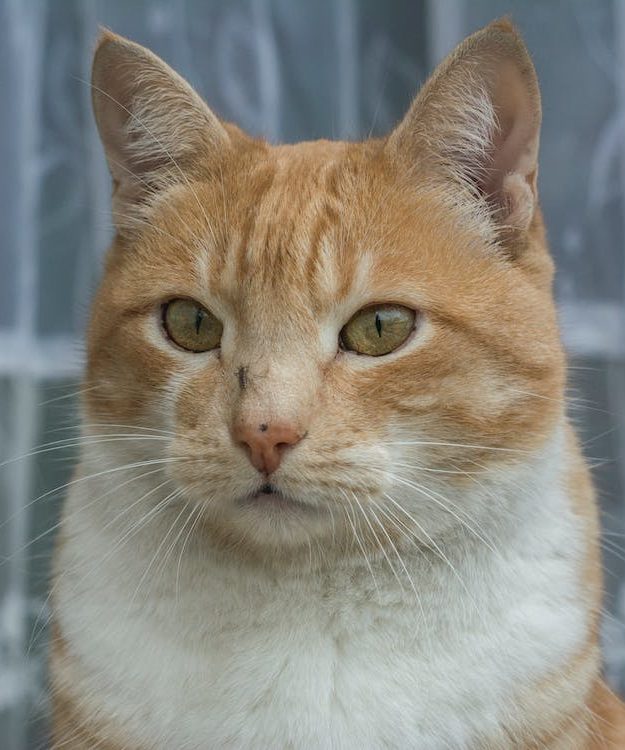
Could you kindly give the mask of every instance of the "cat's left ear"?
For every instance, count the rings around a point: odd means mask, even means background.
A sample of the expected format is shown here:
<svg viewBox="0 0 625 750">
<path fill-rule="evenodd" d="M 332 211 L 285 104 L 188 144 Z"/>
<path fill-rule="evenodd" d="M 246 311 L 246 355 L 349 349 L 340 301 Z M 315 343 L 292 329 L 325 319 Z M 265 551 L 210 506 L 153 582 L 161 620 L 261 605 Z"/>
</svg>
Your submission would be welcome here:
<svg viewBox="0 0 625 750">
<path fill-rule="evenodd" d="M 405 118 L 389 136 L 386 146 L 394 160 L 401 165 L 407 165 L 419 179 L 433 178 L 457 184 L 469 198 L 486 204 L 493 219 L 502 228 L 525 231 L 529 228 L 537 206 L 537 182 L 539 138 L 541 115 L 540 95 L 535 70 L 523 41 L 509 20 L 500 20 L 475 33 L 458 46 L 436 70 L 417 96 Z"/>
</svg>

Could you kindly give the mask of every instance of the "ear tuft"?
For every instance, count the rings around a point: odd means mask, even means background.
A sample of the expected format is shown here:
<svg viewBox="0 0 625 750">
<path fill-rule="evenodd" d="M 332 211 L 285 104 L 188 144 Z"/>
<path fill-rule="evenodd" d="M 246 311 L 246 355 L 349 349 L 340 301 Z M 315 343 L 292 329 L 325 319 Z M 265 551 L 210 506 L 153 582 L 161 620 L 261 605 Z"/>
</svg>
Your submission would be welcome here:
<svg viewBox="0 0 625 750">
<path fill-rule="evenodd" d="M 97 41 L 92 70 L 92 95 L 95 118 L 114 182 L 113 213 L 121 208 L 126 211 L 133 204 L 147 202 L 166 185 L 186 181 L 195 176 L 208 175 L 230 144 L 226 129 L 187 82 L 155 55 L 142 47 L 103 28 Z"/>
<path fill-rule="evenodd" d="M 514 35 L 517 37 L 521 37 L 515 25 L 511 20 L 510 16 L 506 15 L 492 22 L 485 28 L 490 28 L 494 30 L 499 30 L 505 33 Z"/>
<path fill-rule="evenodd" d="M 412 174 L 456 184 L 467 200 L 476 200 L 487 207 L 493 223 L 507 229 L 523 231 L 529 229 L 537 204 L 536 179 L 541 113 L 540 96 L 535 72 L 525 45 L 512 23 L 504 17 L 469 37 L 440 65 L 417 96 L 405 118 L 388 138 L 387 149 L 398 164 L 409 164 Z"/>
</svg>

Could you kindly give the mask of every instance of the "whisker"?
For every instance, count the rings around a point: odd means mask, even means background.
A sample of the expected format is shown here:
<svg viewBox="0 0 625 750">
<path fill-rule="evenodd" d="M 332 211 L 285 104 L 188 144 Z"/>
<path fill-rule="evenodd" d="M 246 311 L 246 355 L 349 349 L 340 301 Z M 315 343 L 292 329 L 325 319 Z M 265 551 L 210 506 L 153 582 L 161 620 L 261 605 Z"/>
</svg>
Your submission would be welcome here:
<svg viewBox="0 0 625 750">
<path fill-rule="evenodd" d="M 452 469 L 439 469 L 431 468 L 416 464 L 411 464 L 400 462 L 394 462 L 394 465 L 399 467 L 418 470 L 420 472 L 445 474 L 446 475 L 462 475 L 471 477 L 474 474 L 481 474 L 485 472 L 482 470 L 471 472 L 456 468 Z"/>
<path fill-rule="evenodd" d="M 386 537 L 392 550 L 395 554 L 412 588 L 420 608 L 423 619 L 425 623 L 425 614 L 420 596 L 417 591 L 413 580 L 397 548 L 387 531 L 377 517 L 377 516 L 373 510 L 371 510 L 372 514 L 377 521 Z M 386 512 L 372 497 L 368 497 L 368 501 L 372 503 L 387 519 L 391 520 Z"/>
<path fill-rule="evenodd" d="M 154 554 L 139 581 L 129 603 L 129 610 L 131 609 L 142 585 L 153 566 L 160 552 L 176 525 L 178 521 L 184 514 L 187 510 L 187 506 L 183 504 L 183 507 L 170 526 L 168 531 L 161 540 Z M 176 499 L 183 494 L 183 490 L 179 489 L 177 491 L 170 500 Z"/>
<path fill-rule="evenodd" d="M 354 523 L 349 512 L 345 506 L 344 507 L 346 517 L 352 529 L 356 542 L 362 553 L 365 562 L 371 575 L 379 599 L 380 597 L 380 590 L 367 554 L 363 544 L 358 534 Z M 339 488 L 342 495 L 343 494 L 350 508 L 354 513 L 354 517 L 356 518 L 355 512 L 350 500 L 345 491 Z"/>
<path fill-rule="evenodd" d="M 181 549 L 176 570 L 175 597 L 177 602 L 179 599 L 179 587 L 181 567 L 184 551 L 198 524 L 202 516 L 203 509 L 201 505 L 196 506 L 196 516 L 190 527 L 187 535 Z"/>
<path fill-rule="evenodd" d="M 168 457 L 170 458 L 153 459 L 126 464 L 75 479 L 57 487 L 47 491 L 33 500 L 29 502 L 23 507 L 21 512 L 35 503 L 54 495 L 74 485 L 117 472 L 150 465 L 175 463 L 181 461 L 188 461 L 187 457 Z M 0 530 L 15 518 L 16 514 L 13 514 L 0 523 Z"/>
<path fill-rule="evenodd" d="M 95 565 L 90 568 L 80 579 L 78 583 L 82 583 L 86 579 L 118 550 L 130 538 L 166 506 L 177 490 L 173 491 L 146 513 L 128 530 L 122 536 L 103 558 L 97 560 Z M 67 577 L 77 570 L 76 565 L 71 568 L 64 570 L 50 590 L 34 624 L 29 645 L 27 651 L 28 656 L 35 641 L 43 632 L 49 623 L 52 616 L 51 612 L 41 627 L 39 633 L 35 633 L 41 614 L 60 584 L 63 577 Z M 165 480 L 165 482 L 150 490 L 108 522 L 100 531 L 104 530 L 117 522 L 124 515 L 154 492 L 161 488 L 172 480 Z"/>
<path fill-rule="evenodd" d="M 172 555 L 176 545 L 178 543 L 189 523 L 193 517 L 198 506 L 192 506 L 190 511 L 188 513 L 187 517 L 171 545 L 166 552 L 161 562 L 157 567 L 154 573 L 155 576 L 159 575 L 160 571 L 164 569 L 169 558 Z M 187 509 L 190 503 L 186 501 L 184 508 Z"/>
<path fill-rule="evenodd" d="M 583 399 L 578 397 L 573 397 L 569 396 L 564 399 L 565 405 L 613 416 L 610 412 L 590 405 L 587 399 Z M 540 394 L 515 388 L 510 388 L 511 391 L 522 395 L 557 403 L 561 403 L 560 399 L 555 398 Z"/>
<path fill-rule="evenodd" d="M 369 520 L 368 516 L 354 492 L 351 493 L 356 504 L 370 529 L 372 534 L 390 569 L 397 581 L 403 593 L 404 588 L 401 580 L 390 560 L 390 559 L 385 549 L 375 531 L 373 526 Z"/>
<path fill-rule="evenodd" d="M 436 494 L 443 498 L 447 504 L 451 501 L 433 490 L 429 491 L 420 486 L 415 483 L 390 472 L 382 470 L 372 469 L 380 472 L 428 497 L 446 512 L 453 516 L 464 527 L 469 531 L 492 552 L 499 555 L 498 550 L 486 539 L 464 520 L 453 510 L 435 496 Z"/>
<path fill-rule="evenodd" d="M 606 430 L 583 441 L 581 444 L 584 448 L 589 445 L 603 438 L 616 432 L 618 428 L 612 427 Z"/>
<path fill-rule="evenodd" d="M 84 421 L 75 425 L 56 428 L 49 431 L 51 433 L 83 428 L 86 430 L 93 428 L 111 428 L 122 429 L 139 430 L 177 437 L 177 433 L 172 431 L 146 426 L 130 424 L 103 422 L 92 422 Z"/>
<path fill-rule="evenodd" d="M 428 641 L 431 642 L 430 632 L 427 629 L 427 619 L 422 600 L 417 590 L 413 580 L 397 548 L 384 528 L 382 524 L 380 524 L 385 532 L 387 539 L 397 558 L 408 580 L 413 591 L 421 614 L 422 620 L 427 636 Z M 383 507 L 370 497 L 369 501 L 373 503 L 378 510 L 398 529 L 404 538 L 408 539 L 415 547 L 420 556 L 424 558 L 431 566 L 431 562 L 421 549 L 415 540 L 413 532 L 406 534 L 398 524 L 395 519 L 400 520 L 388 509 Z"/>
<path fill-rule="evenodd" d="M 450 569 L 460 584 L 467 596 L 470 602 L 472 603 L 479 618 L 482 619 L 481 611 L 478 606 L 462 578 L 459 574 L 456 569 L 437 543 L 418 521 L 386 492 L 383 494 L 389 500 L 403 513 L 404 513 L 426 539 L 439 556 Z"/>
<path fill-rule="evenodd" d="M 0 469 L 15 462 L 43 454 L 86 445 L 95 445 L 103 443 L 133 440 L 155 440 L 168 441 L 168 438 L 154 435 L 119 435 L 103 434 L 105 435 L 88 436 L 77 438 L 69 438 L 44 444 L 25 454 L 8 459 L 0 463 Z"/>
<path fill-rule="evenodd" d="M 45 406 L 54 403 L 73 398 L 84 393 L 92 391 L 98 389 L 102 387 L 99 383 L 88 387 L 82 388 L 67 394 L 46 400 L 47 401 L 40 402 L 36 405 L 39 407 Z"/>
<path fill-rule="evenodd" d="M 609 539 L 603 539 L 600 540 L 601 545 L 612 555 L 616 557 L 621 561 L 625 562 L 625 549 L 621 546 L 615 542 Z"/>
<path fill-rule="evenodd" d="M 118 492 L 123 487 L 133 482 L 137 481 L 146 477 L 162 471 L 162 469 L 158 468 L 131 478 L 118 485 L 116 485 L 101 495 L 92 500 L 85 505 L 78 508 L 81 512 L 89 508 L 114 492 Z M 65 521 L 63 518 L 45 531 L 41 533 L 15 553 L 18 554 L 24 551 L 43 538 L 62 526 Z M 2 558 L 0 565 L 11 560 L 11 556 Z M 30 559 L 34 559 L 31 555 Z"/>
<path fill-rule="evenodd" d="M 385 441 L 383 445 L 415 445 L 428 446 L 451 447 L 502 452 L 509 453 L 526 455 L 531 454 L 531 451 L 515 448 L 510 448 L 494 446 L 490 446 L 477 444 L 467 444 L 452 442 L 417 440 L 412 441 Z"/>
</svg>

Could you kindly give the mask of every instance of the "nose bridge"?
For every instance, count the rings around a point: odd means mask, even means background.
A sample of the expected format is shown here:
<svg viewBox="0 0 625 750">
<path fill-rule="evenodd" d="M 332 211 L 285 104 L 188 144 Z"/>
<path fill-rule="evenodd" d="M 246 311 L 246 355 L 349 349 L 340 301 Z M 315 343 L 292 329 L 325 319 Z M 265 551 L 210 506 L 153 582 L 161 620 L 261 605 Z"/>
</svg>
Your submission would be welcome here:
<svg viewBox="0 0 625 750">
<path fill-rule="evenodd" d="M 261 358 L 249 359 L 242 358 L 237 365 L 233 385 L 236 392 L 233 411 L 235 419 L 247 421 L 256 420 L 260 423 L 268 423 L 278 421 L 297 423 L 306 419 L 317 388 L 317 380 L 313 370 L 294 352 L 292 357 L 277 357 L 268 355 Z"/>
<path fill-rule="evenodd" d="M 318 388 L 318 377 L 313 366 L 295 348 L 290 352 L 268 352 L 247 358 L 242 354 L 233 377 L 233 387 L 236 393 L 233 406 L 231 432 L 234 442 L 245 449 L 251 462 L 258 471 L 268 475 L 278 468 L 287 450 L 298 444 L 308 433 L 312 408 Z"/>
<path fill-rule="evenodd" d="M 308 319 L 287 296 L 279 294 L 270 295 L 264 287 L 252 295 L 258 304 L 254 310 L 244 305 L 229 355 L 234 365 L 235 373 L 232 383 L 235 390 L 234 411 L 240 413 L 257 413 L 267 418 L 281 418 L 296 419 L 307 408 L 307 404 L 317 387 L 318 358 L 316 354 L 317 345 L 314 327 Z"/>
</svg>

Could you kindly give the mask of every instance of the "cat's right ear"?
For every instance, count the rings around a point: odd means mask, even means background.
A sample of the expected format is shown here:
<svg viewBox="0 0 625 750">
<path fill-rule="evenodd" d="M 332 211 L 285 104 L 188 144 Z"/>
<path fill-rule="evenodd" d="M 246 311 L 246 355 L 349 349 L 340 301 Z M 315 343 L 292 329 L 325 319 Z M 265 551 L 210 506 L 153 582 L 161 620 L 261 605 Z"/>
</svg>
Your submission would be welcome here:
<svg viewBox="0 0 625 750">
<path fill-rule="evenodd" d="M 460 188 L 456 196 L 482 208 L 494 224 L 516 236 L 529 228 L 537 208 L 537 177 L 541 105 L 536 74 L 527 50 L 519 34 L 509 21 L 505 19 L 493 23 L 472 35 L 459 45 L 437 69 L 417 96 L 404 119 L 388 138 L 387 147 L 392 157 L 402 168 L 406 165 L 422 182 L 429 177 Z"/>
<path fill-rule="evenodd" d="M 93 62 L 92 77 L 92 95 L 95 118 L 113 179 L 113 212 L 119 227 L 123 224 L 123 216 L 133 205 L 146 203 L 165 186 L 190 180 L 199 171 L 205 177 L 231 146 L 227 130 L 189 84 L 153 53 L 143 47 L 104 29 L 98 40 Z"/>
</svg>

